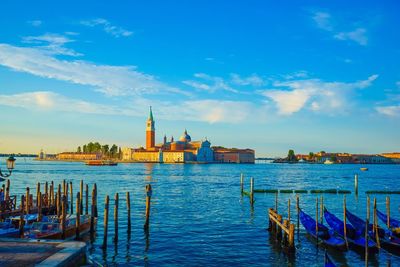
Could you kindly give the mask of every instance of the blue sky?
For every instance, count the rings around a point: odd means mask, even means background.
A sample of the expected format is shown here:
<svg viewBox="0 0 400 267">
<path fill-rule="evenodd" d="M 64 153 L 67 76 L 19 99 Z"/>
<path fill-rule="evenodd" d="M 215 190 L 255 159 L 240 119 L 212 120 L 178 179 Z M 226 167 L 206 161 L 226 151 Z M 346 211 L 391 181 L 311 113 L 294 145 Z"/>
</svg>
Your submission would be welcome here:
<svg viewBox="0 0 400 267">
<path fill-rule="evenodd" d="M 152 104 L 156 123 L 156 139 L 161 142 L 163 135 L 179 137 L 186 127 L 194 140 L 207 138 L 215 145 L 255 149 L 258 156 L 284 155 L 290 147 L 301 153 L 324 150 L 360 153 L 380 153 L 400 150 L 399 132 L 400 118 L 400 41 L 398 12 L 400 4 L 396 1 L 294 1 L 290 5 L 271 1 L 130 1 L 65 1 L 59 4 L 52 1 L 1 1 L 0 6 L 0 117 L 2 127 L 0 134 L 0 152 L 38 152 L 42 147 L 48 154 L 70 150 L 84 143 L 94 141 L 132 147 L 144 144 L 145 121 L 148 115 L 148 107 Z"/>
</svg>

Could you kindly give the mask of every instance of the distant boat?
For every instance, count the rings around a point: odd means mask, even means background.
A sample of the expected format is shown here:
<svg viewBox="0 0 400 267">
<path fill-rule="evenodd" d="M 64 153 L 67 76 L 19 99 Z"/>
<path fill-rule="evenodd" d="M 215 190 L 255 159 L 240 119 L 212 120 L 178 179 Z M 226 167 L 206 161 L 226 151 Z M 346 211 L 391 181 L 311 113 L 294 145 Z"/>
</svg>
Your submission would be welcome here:
<svg viewBox="0 0 400 267">
<path fill-rule="evenodd" d="M 85 163 L 85 164 L 91 166 L 116 166 L 118 163 L 111 160 L 90 160 Z"/>
<path fill-rule="evenodd" d="M 324 164 L 334 164 L 334 162 L 328 159 L 326 160 L 325 160 Z"/>
<path fill-rule="evenodd" d="M 361 167 L 360 170 L 363 171 L 368 171 L 368 168 L 364 167 Z"/>
</svg>

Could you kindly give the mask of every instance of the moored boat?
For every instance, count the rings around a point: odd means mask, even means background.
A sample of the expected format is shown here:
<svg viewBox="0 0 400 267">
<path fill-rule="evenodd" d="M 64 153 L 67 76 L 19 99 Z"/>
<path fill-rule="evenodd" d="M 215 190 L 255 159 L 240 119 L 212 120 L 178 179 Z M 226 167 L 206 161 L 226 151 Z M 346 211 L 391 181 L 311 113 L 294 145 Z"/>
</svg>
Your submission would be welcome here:
<svg viewBox="0 0 400 267">
<path fill-rule="evenodd" d="M 363 171 L 368 171 L 368 168 L 364 167 L 361 167 L 360 170 Z"/>
<path fill-rule="evenodd" d="M 328 228 L 322 224 L 315 221 L 312 217 L 308 215 L 299 208 L 300 216 L 300 220 L 307 232 L 312 238 L 320 242 L 327 247 L 328 247 L 343 251 L 347 249 L 345 241 L 340 237 L 334 236 L 334 234 L 330 232 Z"/>
<path fill-rule="evenodd" d="M 382 228 L 378 228 L 378 235 L 381 246 L 383 248 L 387 251 L 392 253 L 396 255 L 400 255 L 400 238 L 394 236 L 392 232 L 390 231 L 386 231 Z M 349 220 L 349 222 L 353 225 L 356 230 L 362 232 L 360 233 L 365 233 L 366 226 L 366 222 L 360 218 L 348 211 L 346 211 L 346 215 Z M 369 224 L 367 230 L 368 228 L 368 234 L 374 241 L 376 238 L 376 234 L 374 234 L 373 229 L 373 225 Z"/>
<path fill-rule="evenodd" d="M 89 160 L 88 162 L 87 160 L 85 164 L 91 166 L 116 166 L 118 163 L 114 161 L 110 160 Z"/>
<path fill-rule="evenodd" d="M 391 217 L 389 217 L 389 228 L 396 236 L 400 237 L 400 221 Z M 388 215 L 387 217 L 387 215 L 383 213 L 378 210 L 377 211 L 377 215 L 380 220 L 384 223 L 387 224 Z"/>
<path fill-rule="evenodd" d="M 350 224 L 346 224 L 346 237 L 350 247 L 354 250 L 361 253 L 365 253 L 365 238 L 360 231 L 358 231 Z M 344 222 L 331 213 L 324 207 L 324 216 L 326 221 L 331 228 L 338 234 L 342 237 L 345 237 L 344 228 Z M 371 240 L 368 240 L 368 251 L 371 255 L 376 253 L 379 251 L 376 243 Z"/>
</svg>

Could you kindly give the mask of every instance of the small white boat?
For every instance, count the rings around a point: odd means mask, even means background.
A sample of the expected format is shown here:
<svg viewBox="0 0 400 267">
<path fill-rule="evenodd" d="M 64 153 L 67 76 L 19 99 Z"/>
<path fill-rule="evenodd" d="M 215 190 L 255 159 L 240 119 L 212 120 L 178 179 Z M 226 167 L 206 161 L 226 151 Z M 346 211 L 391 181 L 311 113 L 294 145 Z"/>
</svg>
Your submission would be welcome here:
<svg viewBox="0 0 400 267">
<path fill-rule="evenodd" d="M 334 162 L 328 159 L 326 160 L 325 160 L 324 164 L 334 164 Z"/>
<path fill-rule="evenodd" d="M 361 167 L 360 170 L 363 171 L 368 171 L 368 168 L 364 167 Z"/>
</svg>

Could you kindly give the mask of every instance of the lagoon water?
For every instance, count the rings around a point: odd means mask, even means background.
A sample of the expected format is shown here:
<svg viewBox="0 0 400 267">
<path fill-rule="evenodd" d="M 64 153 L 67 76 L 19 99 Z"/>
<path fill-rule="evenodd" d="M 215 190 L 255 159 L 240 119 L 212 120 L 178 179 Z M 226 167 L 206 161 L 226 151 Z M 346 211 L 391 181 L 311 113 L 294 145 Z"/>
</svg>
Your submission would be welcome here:
<svg viewBox="0 0 400 267">
<path fill-rule="evenodd" d="M 295 239 L 297 249 L 294 258 L 288 258 L 269 237 L 267 215 L 268 208 L 274 206 L 274 194 L 255 194 L 254 209 L 251 209 L 248 197 L 240 195 L 240 172 L 245 174 L 245 187 L 249 189 L 250 177 L 255 177 L 255 189 L 342 189 L 351 190 L 353 194 L 347 195 L 347 209 L 365 218 L 366 210 L 366 190 L 400 190 L 400 165 L 369 165 L 369 172 L 360 172 L 360 165 L 263 164 L 245 165 L 223 165 L 219 164 L 201 165 L 143 164 L 123 164 L 101 167 L 86 166 L 82 163 L 52 162 L 41 162 L 30 159 L 18 158 L 15 172 L 11 177 L 11 194 L 23 194 L 27 186 L 35 190 L 37 182 L 53 181 L 57 184 L 64 180 L 73 181 L 75 195 L 79 188 L 81 178 L 90 185 L 90 192 L 94 182 L 98 185 L 99 218 L 97 229 L 97 239 L 89 248 L 89 254 L 95 261 L 111 266 L 115 265 L 126 266 L 234 266 L 323 266 L 325 250 L 316 247 L 307 237 L 302 227 Z M 341 253 L 327 252 L 338 266 L 364 266 L 363 256 L 351 251 Z M 145 235 L 143 228 L 145 209 L 145 186 L 148 182 L 152 184 L 153 190 L 149 236 Z M 104 200 L 107 193 L 110 197 L 109 240 L 107 250 L 102 250 Z M 370 260 L 370 266 L 400 266 L 400 257 L 393 256 L 383 250 L 375 258 Z M 329 210 L 341 217 L 343 195 L 325 194 L 324 203 Z M 113 201 L 115 192 L 120 194 L 119 241 L 114 245 Z M 295 194 L 279 194 L 279 210 L 286 218 L 287 202 L 291 198 L 292 208 L 292 220 L 296 219 Z M 300 206 L 308 213 L 315 216 L 315 194 L 300 194 Z M 129 239 L 126 233 L 126 213 L 125 194 L 128 190 L 131 195 L 132 219 L 132 233 Z M 400 219 L 400 195 L 391 195 L 391 215 Z M 354 193 L 354 173 L 359 173 L 359 194 L 357 198 Z M 385 195 L 377 195 L 378 208 L 385 210 Z"/>
</svg>

